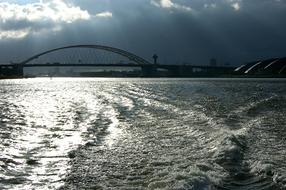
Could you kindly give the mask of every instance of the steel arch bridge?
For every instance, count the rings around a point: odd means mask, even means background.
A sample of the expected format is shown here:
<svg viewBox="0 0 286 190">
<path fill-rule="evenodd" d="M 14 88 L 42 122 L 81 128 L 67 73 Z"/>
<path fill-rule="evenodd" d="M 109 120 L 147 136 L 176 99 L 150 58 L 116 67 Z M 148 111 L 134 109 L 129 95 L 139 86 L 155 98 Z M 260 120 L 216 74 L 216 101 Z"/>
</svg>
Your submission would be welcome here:
<svg viewBox="0 0 286 190">
<path fill-rule="evenodd" d="M 22 67 L 37 66 L 48 66 L 48 65 L 44 63 L 40 64 L 30 64 L 31 62 L 36 60 L 43 56 L 51 54 L 57 52 L 61 50 L 76 49 L 85 49 L 100 50 L 116 54 L 128 59 L 134 63 L 132 64 L 119 64 L 121 63 L 109 65 L 111 64 L 102 64 L 104 63 L 98 64 L 93 63 L 95 64 L 78 63 L 62 64 L 58 63 L 58 66 L 68 66 L 66 65 L 75 66 L 103 66 L 133 66 L 131 65 L 137 66 L 152 65 L 152 64 L 143 58 L 136 55 L 127 51 L 121 49 L 108 46 L 98 45 L 74 45 L 70 46 L 67 46 L 53 49 L 40 53 L 29 58 L 19 63 L 19 65 L 24 66 Z"/>
<path fill-rule="evenodd" d="M 0 65 L 0 77 L 8 73 L 8 75 L 22 77 L 24 76 L 24 68 L 31 67 L 43 67 L 47 70 L 45 67 L 55 67 L 55 71 L 59 67 L 115 67 L 125 67 L 128 69 L 134 67 L 141 68 L 141 72 L 140 76 L 147 77 L 154 77 L 161 76 L 160 73 L 164 76 L 176 77 L 203 76 L 214 76 L 232 72 L 235 68 L 227 67 L 217 67 L 194 65 L 181 65 L 175 64 L 169 65 L 161 64 L 157 64 L 155 60 L 158 56 L 153 56 L 154 60 L 154 64 L 141 57 L 127 51 L 118 48 L 101 45 L 72 45 L 70 46 L 66 46 L 53 49 L 37 54 L 27 59 L 17 63 L 4 65 Z M 116 58 L 121 58 L 116 61 L 109 61 L 112 56 Z M 101 53 L 105 53 L 108 55 L 100 59 Z M 125 62 L 120 60 L 124 58 Z M 97 70 L 103 69 L 101 68 Z"/>
</svg>

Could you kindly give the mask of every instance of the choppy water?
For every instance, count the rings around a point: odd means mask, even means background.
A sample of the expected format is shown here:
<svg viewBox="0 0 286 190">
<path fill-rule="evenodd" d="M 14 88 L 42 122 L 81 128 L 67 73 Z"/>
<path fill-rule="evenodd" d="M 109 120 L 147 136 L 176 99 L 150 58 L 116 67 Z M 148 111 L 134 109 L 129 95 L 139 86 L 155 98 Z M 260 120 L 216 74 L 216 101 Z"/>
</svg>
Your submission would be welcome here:
<svg viewBox="0 0 286 190">
<path fill-rule="evenodd" d="M 171 189 L 201 189 L 205 190 L 220 189 L 286 189 L 286 80 L 248 80 L 154 79 L 27 79 L 25 80 L 0 80 L 0 189 Z"/>
</svg>

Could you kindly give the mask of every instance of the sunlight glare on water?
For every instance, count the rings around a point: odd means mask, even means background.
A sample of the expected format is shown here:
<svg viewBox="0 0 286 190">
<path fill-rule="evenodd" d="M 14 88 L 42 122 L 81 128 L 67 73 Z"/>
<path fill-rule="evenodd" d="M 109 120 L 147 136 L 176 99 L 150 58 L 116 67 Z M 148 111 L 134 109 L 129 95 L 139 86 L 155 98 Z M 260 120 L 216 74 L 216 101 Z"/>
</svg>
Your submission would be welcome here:
<svg viewBox="0 0 286 190">
<path fill-rule="evenodd" d="M 83 86 L 73 79 L 43 79 L 31 79 L 23 81 L 9 81 L 7 85 L 13 84 L 18 87 L 15 90 L 20 99 L 12 99 L 10 103 L 17 105 L 21 113 L 24 117 L 18 127 L 17 134 L 12 134 L 15 136 L 10 144 L 11 148 L 5 149 L 4 153 L 15 160 L 17 163 L 15 170 L 27 176 L 23 188 L 28 188 L 35 184 L 44 185 L 49 182 L 52 187 L 60 187 L 59 181 L 62 179 L 68 168 L 68 157 L 67 155 L 69 151 L 84 143 L 82 134 L 86 132 L 89 125 L 89 120 L 96 116 L 97 104 L 97 99 L 86 93 Z M 87 117 L 88 114 L 93 114 L 93 117 Z M 72 86 L 70 82 L 75 82 Z M 83 107 L 87 103 L 88 107 Z M 20 186 L 15 186 L 16 190 Z M 13 189 L 12 185 L 10 188 Z"/>
<path fill-rule="evenodd" d="M 1 80 L 0 95 L 0 125 L 1 129 L 0 156 L 0 189 L 119 189 L 245 189 L 274 189 L 286 187 L 285 151 L 285 121 L 286 89 L 283 81 L 274 84 L 270 81 L 252 80 L 162 79 L 103 79 L 41 78 L 43 79 Z"/>
</svg>

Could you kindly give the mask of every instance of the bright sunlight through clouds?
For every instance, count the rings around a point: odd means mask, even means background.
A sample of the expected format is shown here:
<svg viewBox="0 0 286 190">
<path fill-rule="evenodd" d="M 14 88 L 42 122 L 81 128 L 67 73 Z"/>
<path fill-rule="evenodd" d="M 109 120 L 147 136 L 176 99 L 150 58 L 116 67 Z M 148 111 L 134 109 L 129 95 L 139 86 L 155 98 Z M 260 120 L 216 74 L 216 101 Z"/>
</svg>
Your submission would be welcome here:
<svg viewBox="0 0 286 190">
<path fill-rule="evenodd" d="M 20 4 L 8 2 L 0 2 L 0 39 L 15 38 L 13 39 L 22 38 L 30 34 L 34 34 L 46 32 L 60 31 L 63 24 L 70 24 L 74 22 L 83 20 L 87 20 L 91 19 L 92 15 L 86 10 L 82 10 L 79 6 L 75 6 L 64 1 L 58 0 L 53 0 L 49 1 L 44 1 L 32 2 L 24 4 Z M 95 17 L 112 17 L 112 12 L 103 12 L 95 15 Z"/>
<path fill-rule="evenodd" d="M 26 1 L 16 0 L 10 1 L 0 1 L 0 39 L 16 39 L 23 38 L 31 34 L 41 34 L 51 32 L 61 31 L 64 26 L 75 22 L 92 20 L 96 17 L 101 18 L 109 18 L 113 17 L 113 13 L 107 10 L 98 12 L 93 15 L 87 10 L 78 5 L 71 3 L 73 1 L 53 0 L 28 0 Z M 184 3 L 173 0 L 151 0 L 148 2 L 159 8 L 180 11 L 193 12 L 194 10 L 191 3 L 184 4 Z M 241 6 L 241 0 L 221 0 L 228 4 L 236 11 L 240 10 Z M 205 4 L 205 7 L 211 8 L 209 7 L 215 8 L 217 4 Z M 95 2 L 96 6 L 99 2 Z"/>
</svg>

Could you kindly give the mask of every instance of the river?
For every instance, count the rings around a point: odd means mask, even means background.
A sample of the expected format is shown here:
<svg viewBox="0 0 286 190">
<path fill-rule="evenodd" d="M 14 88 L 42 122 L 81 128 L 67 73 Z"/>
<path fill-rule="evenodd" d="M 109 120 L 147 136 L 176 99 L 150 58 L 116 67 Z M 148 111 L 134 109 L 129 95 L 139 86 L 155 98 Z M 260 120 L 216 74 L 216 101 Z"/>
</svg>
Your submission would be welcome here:
<svg viewBox="0 0 286 190">
<path fill-rule="evenodd" d="M 196 190 L 231 189 L 286 189 L 286 80 L 280 79 L 119 79 L 97 78 L 34 78 L 36 79 L 0 80 L 0 189 L 143 189 L 192 189 Z"/>
</svg>

